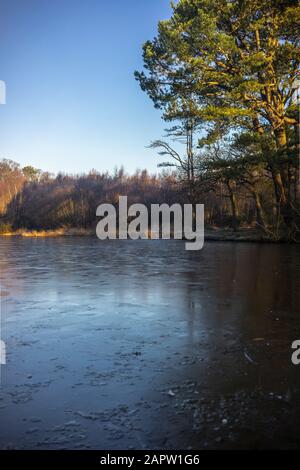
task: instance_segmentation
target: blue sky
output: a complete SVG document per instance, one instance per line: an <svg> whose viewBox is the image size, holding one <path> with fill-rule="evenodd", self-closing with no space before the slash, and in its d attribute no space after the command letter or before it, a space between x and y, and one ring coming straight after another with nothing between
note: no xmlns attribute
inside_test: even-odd
<svg viewBox="0 0 300 470"><path fill-rule="evenodd" d="M142 43L155 36L158 21L171 15L170 0L0 0L1 11L0 18L0 78L6 82L7 92L7 104L0 107L0 158L11 158L23 166L29 164L55 173L61 171L74 173L87 171L93 168L112 171L114 167L124 165L127 172L132 172L137 168L145 168L154 173L159 160L154 151L146 148L150 141L162 136L165 124L149 99L140 89L133 76L134 70L142 67Z"/></svg>

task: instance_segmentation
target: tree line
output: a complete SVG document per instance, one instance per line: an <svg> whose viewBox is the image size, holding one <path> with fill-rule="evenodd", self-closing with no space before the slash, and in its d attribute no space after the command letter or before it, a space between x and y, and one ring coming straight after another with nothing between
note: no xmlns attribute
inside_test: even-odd
<svg viewBox="0 0 300 470"><path fill-rule="evenodd" d="M128 195L128 204L137 203L144 203L150 210L150 203L159 204L166 203L170 205L177 203L183 204L190 201L190 189L186 184L179 172L172 170L163 170L161 174L151 175L145 170L137 171L132 175L128 175L123 168L115 170L113 174L103 173L93 170L86 174L74 175L60 173L56 176L30 166L22 167L12 160L2 159L0 163L0 233L17 231L18 229L39 230L53 230L61 228L81 228L94 229L96 225L96 207L105 202L117 205L119 196ZM202 189L201 201L205 203L205 222L208 227L233 227L231 200L226 193L226 182L218 181L213 191ZM241 225L249 227L256 225L256 209L252 199L245 195L235 202L236 206L235 210ZM213 184L212 180L209 185Z"/></svg>
<svg viewBox="0 0 300 470"><path fill-rule="evenodd" d="M4 158L0 163L0 229L2 233L20 229L39 230L53 230L64 227L91 228L96 226L96 209L99 204L106 203L118 204L119 195L127 195L129 204L139 202L149 207L151 203L158 203L165 202L169 204L180 201L180 189L174 175L151 175L145 170L138 170L132 175L126 174L123 168L115 170L114 174L102 173L92 169L88 174L74 175L60 173L56 176L30 166L21 168L19 164Z"/></svg>

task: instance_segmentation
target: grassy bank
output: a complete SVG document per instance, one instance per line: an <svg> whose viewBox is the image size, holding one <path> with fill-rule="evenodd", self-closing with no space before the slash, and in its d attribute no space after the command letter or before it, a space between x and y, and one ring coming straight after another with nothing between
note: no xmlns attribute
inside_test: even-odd
<svg viewBox="0 0 300 470"><path fill-rule="evenodd" d="M231 229L219 228L207 228L205 231L205 241L223 241L250 242L263 242L267 243L284 242L288 242L287 238L284 234L275 236L254 228L242 228L235 232ZM5 231L0 234L0 236L7 237L30 237L34 238L59 237L67 237L71 236L78 237L96 237L95 228L89 228L89 229L77 227L71 228L61 228L54 230L37 230L19 229L15 231ZM147 238L151 238L150 232Z"/></svg>
<svg viewBox="0 0 300 470"><path fill-rule="evenodd" d="M95 235L95 231L91 229L77 228L60 228L55 230L35 230L19 229L15 231L12 231L0 233L0 236L9 237L38 237L42 238L49 237L74 236L90 236Z"/></svg>

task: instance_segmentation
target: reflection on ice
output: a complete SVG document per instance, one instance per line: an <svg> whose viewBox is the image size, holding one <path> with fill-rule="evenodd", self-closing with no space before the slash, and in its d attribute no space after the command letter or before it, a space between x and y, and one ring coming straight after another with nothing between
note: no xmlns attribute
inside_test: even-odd
<svg viewBox="0 0 300 470"><path fill-rule="evenodd" d="M2 313L2 335L7 347L7 364L2 367L2 385L0 391L0 447L35 448L154 448L186 448L190 445L204 447L239 447L245 439L251 443L251 422L253 422L253 440L259 431L262 444L272 423L272 430L280 434L280 421L285 410L282 400L288 400L290 413L296 419L299 400L300 378L290 360L292 341L300 338L300 253L296 246L222 243L207 243L201 252L187 252L182 247L182 241L101 241L90 238L31 239L12 238L0 240L1 257ZM245 350L254 362L250 363L245 357ZM260 425L255 418L254 413L260 414Z"/></svg>

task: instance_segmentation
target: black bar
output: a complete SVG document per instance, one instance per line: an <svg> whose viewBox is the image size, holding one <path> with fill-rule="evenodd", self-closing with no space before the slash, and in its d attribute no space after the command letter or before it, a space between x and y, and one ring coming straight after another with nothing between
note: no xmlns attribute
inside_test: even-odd
<svg viewBox="0 0 300 470"><path fill-rule="evenodd" d="M108 466L113 467L130 468L134 469L139 468L147 468L151 465L160 466L165 465L173 467L178 466L197 467L203 469L206 465L219 464L223 467L225 462L231 463L238 458L243 464L255 464L262 463L263 458L267 458L268 464L273 457L277 463L286 464L289 457L289 451L257 451L241 450L215 451L211 450L203 451L159 451L129 451L115 450L111 451L95 450L80 450L76 451L62 450L51 450L53 451L41 450L28 451L20 450L8 450L6 451L0 451L0 464L20 464L24 465L29 464L32 466L46 464L49 466L59 464L74 464L79 465L99 468Z"/></svg>

